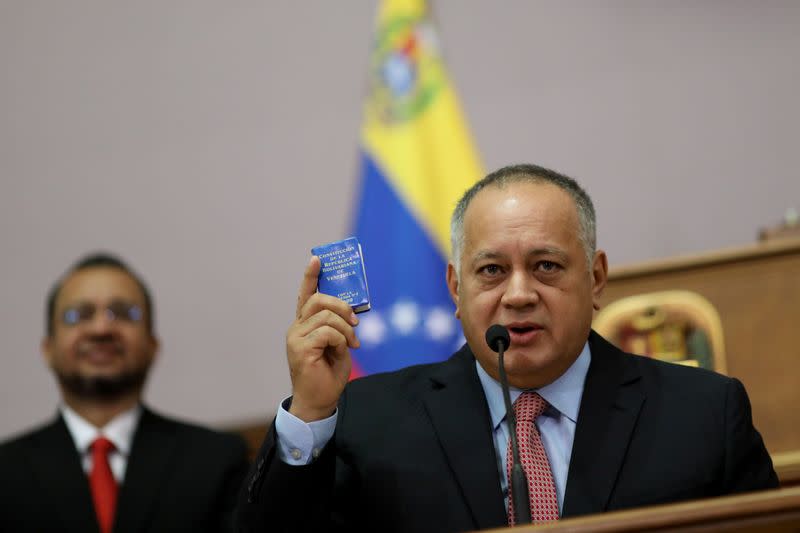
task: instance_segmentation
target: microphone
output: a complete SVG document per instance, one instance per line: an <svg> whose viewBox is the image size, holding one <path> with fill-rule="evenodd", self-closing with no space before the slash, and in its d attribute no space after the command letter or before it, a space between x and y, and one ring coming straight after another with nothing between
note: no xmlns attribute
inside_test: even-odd
<svg viewBox="0 0 800 533"><path fill-rule="evenodd" d="M507 328L499 324L491 325L486 332L485 338L488 345L494 352L504 351L510 344L510 337Z"/></svg>
<svg viewBox="0 0 800 533"><path fill-rule="evenodd" d="M520 462L519 455L519 450L516 437L516 421L514 411L510 399L509 387L504 365L504 352L510 345L510 338L507 328L499 324L494 324L487 329L485 337L488 346L499 355L499 374L507 413L506 419L512 451L513 463L511 471L511 479L507 481L510 485L513 501L515 525L531 523L530 506L527 478Z"/></svg>

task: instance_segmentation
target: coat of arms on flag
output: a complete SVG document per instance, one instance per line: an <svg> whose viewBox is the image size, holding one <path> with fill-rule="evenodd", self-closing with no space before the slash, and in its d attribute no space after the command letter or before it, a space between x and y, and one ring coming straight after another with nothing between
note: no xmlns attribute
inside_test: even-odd
<svg viewBox="0 0 800 533"><path fill-rule="evenodd" d="M363 315L356 331L363 346L354 352L353 377L400 368L409 365L443 360L459 347L463 338L445 282L446 267L449 254L449 219L456 202L466 189L481 177L482 172L454 91L440 56L438 42L425 2L421 0L385 0L379 9L369 72L369 88L361 134L361 175L353 233L362 244L372 302L372 311Z"/></svg>

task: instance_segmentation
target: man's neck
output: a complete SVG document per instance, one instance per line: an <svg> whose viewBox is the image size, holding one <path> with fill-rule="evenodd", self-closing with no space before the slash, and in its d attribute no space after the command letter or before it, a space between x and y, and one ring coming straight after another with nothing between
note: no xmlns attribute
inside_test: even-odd
<svg viewBox="0 0 800 533"><path fill-rule="evenodd" d="M92 425L99 429L104 427L113 419L117 416L131 409L140 402L140 394L137 392L117 398L100 400L92 399L80 398L62 391L62 397L65 404Z"/></svg>

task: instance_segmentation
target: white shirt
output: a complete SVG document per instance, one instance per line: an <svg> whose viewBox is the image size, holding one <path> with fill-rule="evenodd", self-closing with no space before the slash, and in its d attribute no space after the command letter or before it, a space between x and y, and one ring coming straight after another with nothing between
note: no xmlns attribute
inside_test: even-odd
<svg viewBox="0 0 800 533"><path fill-rule="evenodd" d="M83 470L88 474L92 468L92 458L90 446L94 440L101 436L106 438L114 444L115 448L110 454L109 461L112 472L118 484L121 484L124 478L129 457L134 433L141 415L141 406L137 404L132 408L118 415L102 428L98 429L65 404L60 406L60 412L75 444L77 450L81 457Z"/></svg>

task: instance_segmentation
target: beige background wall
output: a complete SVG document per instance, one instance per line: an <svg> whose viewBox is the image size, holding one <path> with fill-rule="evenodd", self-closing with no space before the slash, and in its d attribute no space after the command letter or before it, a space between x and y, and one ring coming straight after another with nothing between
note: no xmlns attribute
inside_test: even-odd
<svg viewBox="0 0 800 533"><path fill-rule="evenodd" d="M355 183L358 133L373 15L373 2L54 1L0 0L0 406L0 438L50 416L57 399L55 387L38 351L47 286L80 254L100 248L120 253L147 278L155 294L163 352L150 381L147 399L164 411L215 425L262 418L289 391L283 352L283 333L292 317L296 286L310 246L344 236L347 231ZM759 227L776 223L787 207L800 205L800 105L800 3L792 1L516 1L440 0L434 4L444 51L486 168L522 161L538 162L576 176L593 195L599 212L599 243L608 250L612 265L751 242Z"/></svg>

